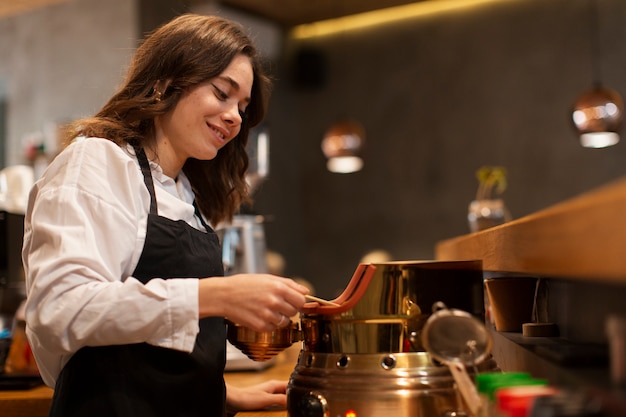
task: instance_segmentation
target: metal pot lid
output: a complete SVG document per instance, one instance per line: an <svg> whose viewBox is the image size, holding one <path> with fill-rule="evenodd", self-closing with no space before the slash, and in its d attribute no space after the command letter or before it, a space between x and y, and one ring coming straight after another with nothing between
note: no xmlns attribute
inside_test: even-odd
<svg viewBox="0 0 626 417"><path fill-rule="evenodd" d="M492 343L491 335L483 323L475 317L465 311L454 309L448 309L442 302L438 302L433 305L433 312L422 329L422 343L427 352L435 359L445 363L458 363L467 366L474 366L480 363L491 353Z"/></svg>

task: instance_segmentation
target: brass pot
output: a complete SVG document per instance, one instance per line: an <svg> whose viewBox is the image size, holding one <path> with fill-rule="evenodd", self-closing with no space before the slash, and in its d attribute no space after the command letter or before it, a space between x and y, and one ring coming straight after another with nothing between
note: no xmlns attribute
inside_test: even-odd
<svg viewBox="0 0 626 417"><path fill-rule="evenodd" d="M481 261L397 261L364 265L360 266L342 295L335 300L341 306L337 307L315 305L302 311L301 320L305 350L326 353L375 353L424 351L421 340L421 331L430 315L433 303L442 302L449 307L466 311L484 321L482 266Z"/></svg>
<svg viewBox="0 0 626 417"><path fill-rule="evenodd" d="M340 306L322 306L315 302L307 303L300 317L300 324L292 322L286 327L269 332L257 332L233 323L228 325L228 341L256 362L268 360L296 342L304 341L304 351L351 354L362 353L421 352L425 351L421 341L421 331L430 315L433 303L442 302L449 307L466 311L484 320L482 265L481 261L397 261L374 264L360 264L342 294L332 301Z"/></svg>

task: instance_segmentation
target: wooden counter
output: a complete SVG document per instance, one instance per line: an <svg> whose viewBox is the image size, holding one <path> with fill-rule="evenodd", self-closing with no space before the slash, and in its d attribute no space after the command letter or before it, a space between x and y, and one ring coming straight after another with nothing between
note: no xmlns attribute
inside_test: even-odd
<svg viewBox="0 0 626 417"><path fill-rule="evenodd" d="M51 388L43 386L27 390L14 390L0 391L0 417L47 417L53 393ZM287 380L296 366L298 354L301 348L300 344L294 344L292 347L283 352L277 357L274 365L262 371L230 372L225 373L225 381L236 386L247 386L257 384L272 379ZM286 411L263 411L238 413L236 417L286 417Z"/></svg>
<svg viewBox="0 0 626 417"><path fill-rule="evenodd" d="M296 365L299 353L301 349L301 344L296 343L283 352L277 357L276 362L273 366L265 370L257 372L227 372L225 375L226 382L233 385L242 387L257 384L271 379L284 380L288 380ZM236 417L286 417L287 413L284 409L277 411L264 411L242 412L236 414Z"/></svg>
<svg viewBox="0 0 626 417"><path fill-rule="evenodd" d="M626 244L626 179L620 179L599 188L530 215L493 228L439 242L435 248L435 258L439 260L459 260L482 259L484 270L521 273L544 276L589 279L611 283L626 284L626 258L624 251Z"/></svg>
<svg viewBox="0 0 626 417"><path fill-rule="evenodd" d="M0 416L5 417L47 417L53 393L53 390L45 386L41 386L28 390L14 390L0 391Z"/></svg>

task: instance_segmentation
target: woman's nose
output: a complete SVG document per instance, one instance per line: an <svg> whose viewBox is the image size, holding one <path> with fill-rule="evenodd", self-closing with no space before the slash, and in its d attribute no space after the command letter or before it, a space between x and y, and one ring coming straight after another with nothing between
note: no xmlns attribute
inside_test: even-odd
<svg viewBox="0 0 626 417"><path fill-rule="evenodd" d="M242 120L238 105L235 103L231 105L224 111L223 116L223 118L228 124L233 125L237 125L241 124Z"/></svg>

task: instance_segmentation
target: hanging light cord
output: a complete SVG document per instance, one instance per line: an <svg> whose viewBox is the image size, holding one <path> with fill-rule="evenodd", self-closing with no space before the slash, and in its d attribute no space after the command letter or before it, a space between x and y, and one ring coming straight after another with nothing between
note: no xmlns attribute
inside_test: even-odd
<svg viewBox="0 0 626 417"><path fill-rule="evenodd" d="M593 87L599 88L601 84L600 78L601 68L601 57L600 48L601 48L599 32L599 12L597 4L597 0L589 0L589 21L590 43L591 66Z"/></svg>

